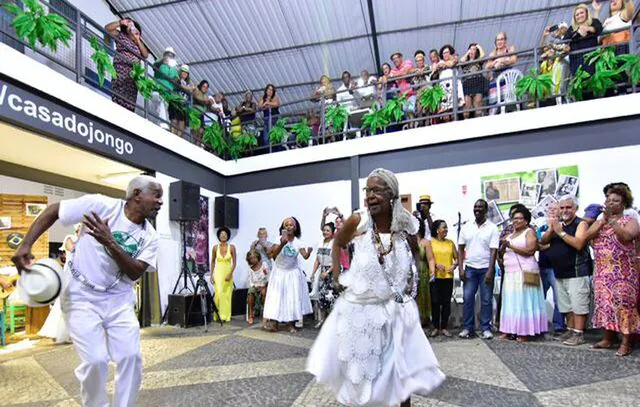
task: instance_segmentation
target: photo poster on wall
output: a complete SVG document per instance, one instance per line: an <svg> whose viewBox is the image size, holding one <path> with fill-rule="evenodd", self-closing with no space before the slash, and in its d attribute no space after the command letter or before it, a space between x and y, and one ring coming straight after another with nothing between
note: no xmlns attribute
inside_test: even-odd
<svg viewBox="0 0 640 407"><path fill-rule="evenodd" d="M201 195L199 200L200 210L200 215L199 219L195 221L187 222L185 226L185 248L187 260L187 268L191 273L202 272L207 273L210 267L208 250L209 246L209 198Z"/></svg>
<svg viewBox="0 0 640 407"><path fill-rule="evenodd" d="M482 196L489 202L488 218L494 223L499 225L504 224L508 221L508 211L511 206L517 203L521 203L531 210L533 218L545 217L551 204L557 201L559 197L566 195L578 196L579 188L579 174L577 165L552 168L543 168L535 170L493 175L481 177Z"/></svg>

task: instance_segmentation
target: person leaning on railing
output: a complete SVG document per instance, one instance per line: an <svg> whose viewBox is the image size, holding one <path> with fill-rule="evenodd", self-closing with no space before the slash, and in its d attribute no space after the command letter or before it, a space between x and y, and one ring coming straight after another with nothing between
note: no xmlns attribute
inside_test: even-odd
<svg viewBox="0 0 640 407"><path fill-rule="evenodd" d="M542 50L540 68L540 72L551 75L553 84L552 95L560 95L564 93L567 81L567 64L565 59L566 51L565 39L569 27L567 23L563 21L556 25L545 27L540 43ZM554 100L548 99L541 104L546 105L554 104Z"/></svg>
<svg viewBox="0 0 640 407"><path fill-rule="evenodd" d="M274 125L278 118L279 114L280 101L276 93L277 91L275 85L269 83L265 88L262 98L259 101L259 107L263 112L264 122L261 146L265 146L269 145L269 132L272 125Z"/></svg>
<svg viewBox="0 0 640 407"><path fill-rule="evenodd" d="M483 67L481 62L472 62L483 59L485 55L484 51L480 45L476 43L470 43L465 54L460 58L460 62L463 63L462 70L464 76L462 81L465 98L465 110L478 109L474 112L474 117L479 117L483 116L483 97L488 87L487 80L481 72ZM462 116L467 119L471 116L471 112L465 111Z"/></svg>
<svg viewBox="0 0 640 407"><path fill-rule="evenodd" d="M378 82L378 96L380 105L384 105L385 101L394 97L396 85L395 81L391 80L391 65L386 62L382 64L381 69L383 74Z"/></svg>
<svg viewBox="0 0 640 407"><path fill-rule="evenodd" d="M602 25L599 19L593 16L588 6L584 4L579 4L573 9L572 22L565 36L565 40L569 41L565 46L565 51L571 51L569 58L570 72L573 77L580 67L591 75L595 73L595 66L584 63L584 53L576 53L576 51L587 49L592 49L598 46L598 37L602 31ZM585 94L584 99L592 99L592 94Z"/></svg>
<svg viewBox="0 0 640 407"><path fill-rule="evenodd" d="M336 96L336 92L331 82L330 78L326 75L322 75L320 78L320 86L314 90L311 99L313 101L320 101L324 98L325 103L331 103L335 100Z"/></svg>
<svg viewBox="0 0 640 407"><path fill-rule="evenodd" d="M416 76L411 77L411 83L416 91L418 96L420 95L426 90L429 79L429 68L425 63L425 52L419 49L414 55L415 67L412 73ZM416 105L416 110L415 117L423 117L427 115L427 113L418 98ZM422 126L422 121L417 121L412 125L416 127Z"/></svg>
<svg viewBox="0 0 640 407"><path fill-rule="evenodd" d="M497 93L497 88L496 79L501 73L509 69L516 64L518 57L515 53L516 49L514 45L508 45L508 38L506 32L499 32L496 36L494 41L495 47L493 51L489 54L489 59L485 64L485 69L490 70L489 75L490 82L488 92L489 90L490 103L494 104L499 101L491 96Z"/></svg>
<svg viewBox="0 0 640 407"><path fill-rule="evenodd" d="M117 78L112 81L112 100L116 103L131 111L135 111L137 95L137 88L134 80L129 76L134 64L148 57L148 51L141 38L142 29L137 22L129 18L125 18L105 25L105 30L113 37L116 43L116 52L113 59L113 64L117 72Z"/></svg>
<svg viewBox="0 0 640 407"><path fill-rule="evenodd" d="M209 110L213 102L207 95L209 88L209 82L203 79L193 91L192 95L193 101L193 107L201 113L200 119L202 124L199 129L195 130L192 129L192 136L194 137L196 144L201 145L202 143L203 126L205 123L205 115Z"/></svg>
<svg viewBox="0 0 640 407"><path fill-rule="evenodd" d="M612 45L615 46L615 54L618 55L629 53L629 42L631 38L631 25L635 10L634 4L632 0L611 0L609 11L609 15L603 23L602 35L599 42L604 46ZM608 91L606 95L625 94L628 88L626 85L628 81L626 73L622 72L620 81L623 85L615 90ZM598 12L602 6L599 2L594 0L593 6Z"/></svg>
<svg viewBox="0 0 640 407"><path fill-rule="evenodd" d="M441 103L438 113L443 113L452 112L454 108L454 103L461 107L464 105L464 93L461 81L457 79L454 84L453 78L458 60L455 49L451 45L447 44L442 47L439 53L441 60L438 64L438 69L440 70L439 79L452 78L439 83L445 91L445 97ZM453 120L453 116L447 116L449 115L440 117L437 121L446 122ZM456 96L457 100L454 100L454 86L456 86Z"/></svg>
<svg viewBox="0 0 640 407"><path fill-rule="evenodd" d="M195 89L191 82L190 77L189 66L185 64L180 66L179 71L178 86L184 96L184 102L182 108L174 105L169 105L169 115L171 122L172 132L178 136L183 137L183 134L186 127L186 114L184 109L190 101L190 97L186 96L192 94Z"/></svg>

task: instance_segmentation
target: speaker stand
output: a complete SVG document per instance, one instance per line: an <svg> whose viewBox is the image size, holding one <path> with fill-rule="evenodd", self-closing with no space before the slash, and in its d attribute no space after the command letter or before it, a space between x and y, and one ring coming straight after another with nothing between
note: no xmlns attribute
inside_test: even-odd
<svg viewBox="0 0 640 407"><path fill-rule="evenodd" d="M204 319L205 333L207 329L206 313L208 309L206 298L206 294L213 296L210 292L209 288L204 277L204 271L201 276L197 269L198 279L197 284L194 280L188 268L187 262L186 247L186 221L179 221L180 226L182 246L182 263L181 272L176 281L172 294L181 294L185 292L194 296L201 295L201 311ZM220 319L219 313L214 301L212 301L211 306L214 315L216 316L222 327L224 322ZM167 323L169 307L167 306L163 315L162 321ZM194 300L192 300L186 315L190 315ZM181 281L182 279L182 287L178 290Z"/></svg>

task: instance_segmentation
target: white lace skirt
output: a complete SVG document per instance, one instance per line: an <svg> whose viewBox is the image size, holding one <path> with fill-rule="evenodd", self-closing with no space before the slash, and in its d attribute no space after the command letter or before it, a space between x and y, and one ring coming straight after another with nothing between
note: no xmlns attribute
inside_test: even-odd
<svg viewBox="0 0 640 407"><path fill-rule="evenodd" d="M264 318L281 322L289 322L302 320L304 315L309 314L313 312L310 300L306 278L302 270L298 268L288 269L279 268L274 264L270 276L264 308L263 314Z"/></svg>
<svg viewBox="0 0 640 407"><path fill-rule="evenodd" d="M333 310L324 324L310 352L307 362L307 370L315 376L317 381L327 386L336 396L339 403L356 406L393 406L399 404L414 394L426 395L439 386L445 379L429 343L421 327L418 310L414 300L403 305L391 300L382 303L362 304L347 301L344 297L339 297Z"/></svg>

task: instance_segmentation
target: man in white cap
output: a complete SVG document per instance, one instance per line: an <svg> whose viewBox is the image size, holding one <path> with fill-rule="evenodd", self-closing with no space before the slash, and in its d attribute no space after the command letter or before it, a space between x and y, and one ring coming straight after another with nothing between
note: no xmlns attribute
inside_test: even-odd
<svg viewBox="0 0 640 407"><path fill-rule="evenodd" d="M128 184L125 201L100 195L86 195L78 199L66 200L48 206L45 210L33 223L12 260L20 272L29 272L29 265L33 257L31 250L33 243L59 219L63 224L68 225L83 221L84 227L65 266L68 283L63 289L61 296L62 309L69 324L69 333L81 362L75 373L80 382L83 406L108 406L109 402L107 394L108 364L111 359L116 365L113 406L134 406L142 378L139 324L134 311L134 282L147 271L155 271L158 240L156 231L147 219L155 217L163 203L163 189L154 177L143 175L136 177Z"/></svg>
<svg viewBox="0 0 640 407"><path fill-rule="evenodd" d="M162 98L162 92L174 93L178 89L179 81L178 65L177 64L175 50L171 47L167 47L164 52L162 59L157 60L153 65L154 71L154 78L161 89L161 92L154 92L151 99L151 112L158 117L151 118L160 126L169 130L168 108Z"/></svg>

